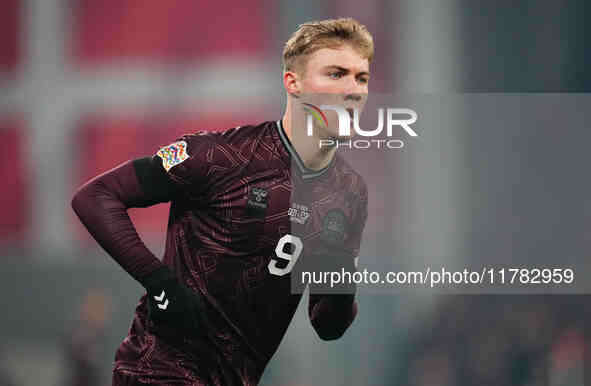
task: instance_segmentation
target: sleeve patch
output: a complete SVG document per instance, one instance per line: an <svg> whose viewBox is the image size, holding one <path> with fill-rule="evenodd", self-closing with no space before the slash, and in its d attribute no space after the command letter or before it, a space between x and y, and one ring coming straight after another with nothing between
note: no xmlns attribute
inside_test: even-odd
<svg viewBox="0 0 591 386"><path fill-rule="evenodd" d="M162 164L164 168L167 172L174 166L179 164L183 162L190 157L187 151L187 143L184 141L177 141L160 149L157 154L162 160Z"/></svg>

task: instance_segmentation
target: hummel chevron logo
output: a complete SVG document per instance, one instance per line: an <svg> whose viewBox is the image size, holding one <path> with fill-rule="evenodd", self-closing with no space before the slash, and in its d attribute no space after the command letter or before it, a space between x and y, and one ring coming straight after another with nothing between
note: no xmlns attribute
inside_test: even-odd
<svg viewBox="0 0 591 386"><path fill-rule="evenodd" d="M164 303L160 303L165 297L165 291L163 290L160 296L154 296L154 299L158 302L157 304L158 308L163 309L161 310L166 310L168 306L169 302L169 300L167 299L165 299Z"/></svg>

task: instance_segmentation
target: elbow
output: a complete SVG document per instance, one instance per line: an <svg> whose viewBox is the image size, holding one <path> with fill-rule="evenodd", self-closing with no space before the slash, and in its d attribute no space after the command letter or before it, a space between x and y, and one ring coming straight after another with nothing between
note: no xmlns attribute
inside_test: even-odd
<svg viewBox="0 0 591 386"><path fill-rule="evenodd" d="M76 213L79 217L81 212L84 205L85 197L85 193L83 188L79 188L75 193L72 198L71 201L71 207L75 213Z"/></svg>
<svg viewBox="0 0 591 386"><path fill-rule="evenodd" d="M71 207L78 217L82 219L89 210L95 208L99 203L97 199L100 195L99 187L101 183L95 180L87 183L78 188L75 192L71 200Z"/></svg>
<svg viewBox="0 0 591 386"><path fill-rule="evenodd" d="M93 191L96 190L95 183L97 183L92 181L83 185L76 190L71 200L71 206L75 213L80 216L80 214L84 212L84 209L92 205L90 202L93 196Z"/></svg>

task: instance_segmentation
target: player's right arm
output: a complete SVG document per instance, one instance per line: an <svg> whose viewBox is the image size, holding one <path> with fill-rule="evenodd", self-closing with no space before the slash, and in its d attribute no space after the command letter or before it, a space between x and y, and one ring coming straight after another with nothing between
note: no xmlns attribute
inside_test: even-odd
<svg viewBox="0 0 591 386"><path fill-rule="evenodd" d="M165 202L173 196L173 190L166 191L168 185L164 183L160 189L148 190L144 187L160 185L155 181L165 180L157 174L151 171L149 164L153 162L149 157L126 162L90 180L77 190L72 200L72 207L82 223L103 249L124 269L140 283L152 273L165 265L147 248L140 238L127 212L128 208L141 207L147 207L161 202ZM146 180L140 183L140 178Z"/></svg>
<svg viewBox="0 0 591 386"><path fill-rule="evenodd" d="M129 208L145 207L172 200L192 186L195 178L190 177L200 170L187 166L194 161L189 155L189 150L196 151L194 144L190 150L186 141L178 141L163 148L154 156L128 161L90 180L77 190L72 200L72 207L82 223L99 244L118 264L148 290L150 315L154 320L173 325L178 328L193 330L198 320L196 311L201 305L201 300L187 288L179 283L170 269L164 264L148 249L140 238L127 212ZM176 151L167 155L165 148ZM195 314L195 318L186 317ZM178 153L181 149L186 153Z"/></svg>

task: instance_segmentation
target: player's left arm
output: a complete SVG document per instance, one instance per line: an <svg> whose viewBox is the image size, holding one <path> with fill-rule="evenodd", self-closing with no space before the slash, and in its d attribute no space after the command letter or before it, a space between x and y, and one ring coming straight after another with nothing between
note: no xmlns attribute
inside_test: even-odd
<svg viewBox="0 0 591 386"><path fill-rule="evenodd" d="M331 287L326 282L321 285L315 284L311 285L308 309L309 318L311 323L318 335L323 340L334 340L341 337L353 322L357 314L357 303L355 299L356 289L355 283L344 282L340 282ZM320 272L336 272L341 273L344 271L352 274L356 271L352 257L346 256L328 256L315 256L315 258L327 261L332 261L331 268L315 269ZM338 261L341 263L334 263Z"/></svg>
<svg viewBox="0 0 591 386"><path fill-rule="evenodd" d="M322 340L334 340L340 338L354 321L358 311L357 303L355 299L356 291L356 286L354 282L343 281L331 287L326 282L321 285L311 285L308 309L309 318L313 327ZM352 279L353 273L357 271L358 254L364 227L367 219L367 190L365 185L362 181L361 192L361 197L358 203L355 219L352 225L349 245L352 246L352 255L347 252L321 256L315 256L314 260L322 262L316 265L316 270L342 273L347 272Z"/></svg>

